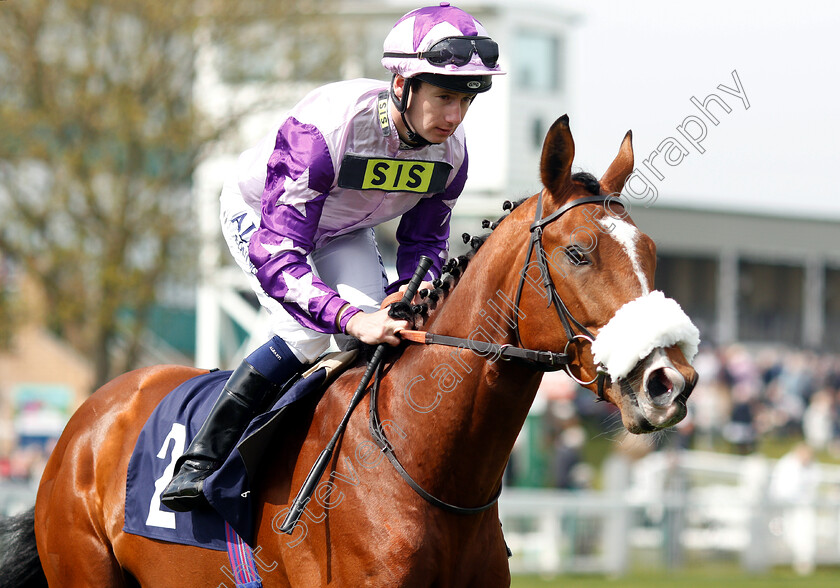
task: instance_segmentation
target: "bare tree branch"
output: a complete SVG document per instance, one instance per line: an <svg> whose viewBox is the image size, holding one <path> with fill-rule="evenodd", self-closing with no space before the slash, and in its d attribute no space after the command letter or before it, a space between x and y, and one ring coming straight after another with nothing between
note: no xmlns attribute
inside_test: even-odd
<svg viewBox="0 0 840 588"><path fill-rule="evenodd" d="M193 95L197 38L207 39L220 49L220 63L229 79L268 84L282 78L319 77L336 68L339 42L326 30L331 3L324 0L254 0L244 3L210 0L5 0L0 7L0 181L0 261L11 260L38 283L47 301L47 323L95 362L97 384L133 366L139 354L140 341L162 284L179 279L187 281L194 263L193 214L189 193L193 174L211 143L230 132L244 112L232 109L226 114L200 112ZM0 316L8 315L9 296L0 295ZM118 360L112 352L119 337L124 351Z"/></svg>

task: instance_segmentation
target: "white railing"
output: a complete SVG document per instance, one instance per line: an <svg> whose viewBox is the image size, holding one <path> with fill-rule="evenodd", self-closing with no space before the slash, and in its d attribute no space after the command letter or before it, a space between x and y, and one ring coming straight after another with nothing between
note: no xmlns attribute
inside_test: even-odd
<svg viewBox="0 0 840 588"><path fill-rule="evenodd" d="M567 573L600 573L616 576L640 567L680 567L689 559L694 562L709 558L731 557L749 571L764 571L775 565L793 564L807 569L815 565L840 565L840 466L819 466L820 489L815 501L779 503L768 496L767 488L774 461L761 458L687 451L678 453L655 453L633 464L617 459L608 461L602 473L608 490L572 492L543 489L505 488L498 505L506 541L514 554L510 561L512 573L562 574ZM0 517L15 514L34 505L35 489L31 484L4 482L0 484Z"/></svg>
<svg viewBox="0 0 840 588"><path fill-rule="evenodd" d="M634 464L614 460L604 467L605 491L566 492L553 490L504 489L499 505L505 537L514 555L511 559L511 572L552 574L592 572L619 575L638 567L679 567L689 560L728 557L740 562L745 571L763 571L774 565L791 564L806 571L816 565L840 565L840 466L820 466L820 486L818 496L810 501L781 501L770 498L767 491L773 460L688 451L677 454L654 454Z"/></svg>

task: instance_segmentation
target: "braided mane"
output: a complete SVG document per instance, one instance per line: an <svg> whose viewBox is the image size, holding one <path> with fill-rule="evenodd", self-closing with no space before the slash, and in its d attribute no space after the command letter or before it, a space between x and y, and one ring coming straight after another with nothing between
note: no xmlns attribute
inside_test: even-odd
<svg viewBox="0 0 840 588"><path fill-rule="evenodd" d="M481 235L471 236L468 232L462 235L463 242L469 246L469 250L464 254L450 259L443 265L440 278L434 281L432 290L422 290L418 293L425 302L418 307L411 308L407 306L394 309L394 316L410 320L413 313L422 315L424 322L428 322L430 312L434 311L445 302L449 293L458 285L467 266L494 229L516 208L530 197L526 197L514 202L505 201L502 206L504 214L495 221L482 220L482 228L491 230ZM593 175L586 172L578 172L572 175L572 180L591 194L596 195L600 194L601 187L599 182Z"/></svg>
<svg viewBox="0 0 840 588"><path fill-rule="evenodd" d="M473 236L465 232L462 236L464 243L469 245L470 249L465 254L449 260L442 268L442 277L434 282L435 289L427 292L425 296L420 296L428 299L428 308L423 311L436 310L438 305L444 302L450 290L460 282L460 277L468 264L490 235L490 231L481 235ZM600 195L601 187L596 177L587 172L578 172L572 175L572 180L580 185L588 192L593 195ZM505 213L494 222L487 220L482 221L482 228L493 230L516 208L530 197L525 197L514 202L505 201L502 206Z"/></svg>

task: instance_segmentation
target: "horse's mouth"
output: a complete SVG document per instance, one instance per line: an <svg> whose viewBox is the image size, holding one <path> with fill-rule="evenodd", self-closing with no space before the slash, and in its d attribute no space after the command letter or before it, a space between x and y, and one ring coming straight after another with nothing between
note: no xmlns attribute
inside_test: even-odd
<svg viewBox="0 0 840 588"><path fill-rule="evenodd" d="M619 381L620 394L619 407L621 411L623 424L628 431L635 434L648 433L674 426L686 417L687 411L686 402L696 382L696 372L691 368L684 369L686 375L676 368L663 350L659 348L639 364L627 378Z"/></svg>

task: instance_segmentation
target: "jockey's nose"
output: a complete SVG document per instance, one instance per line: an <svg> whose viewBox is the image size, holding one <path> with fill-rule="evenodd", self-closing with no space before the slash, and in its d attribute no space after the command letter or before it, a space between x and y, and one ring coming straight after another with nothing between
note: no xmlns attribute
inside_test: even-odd
<svg viewBox="0 0 840 588"><path fill-rule="evenodd" d="M447 108L445 115L445 119L447 123L454 124L456 125L461 123L464 115L464 111L459 103L454 103Z"/></svg>

